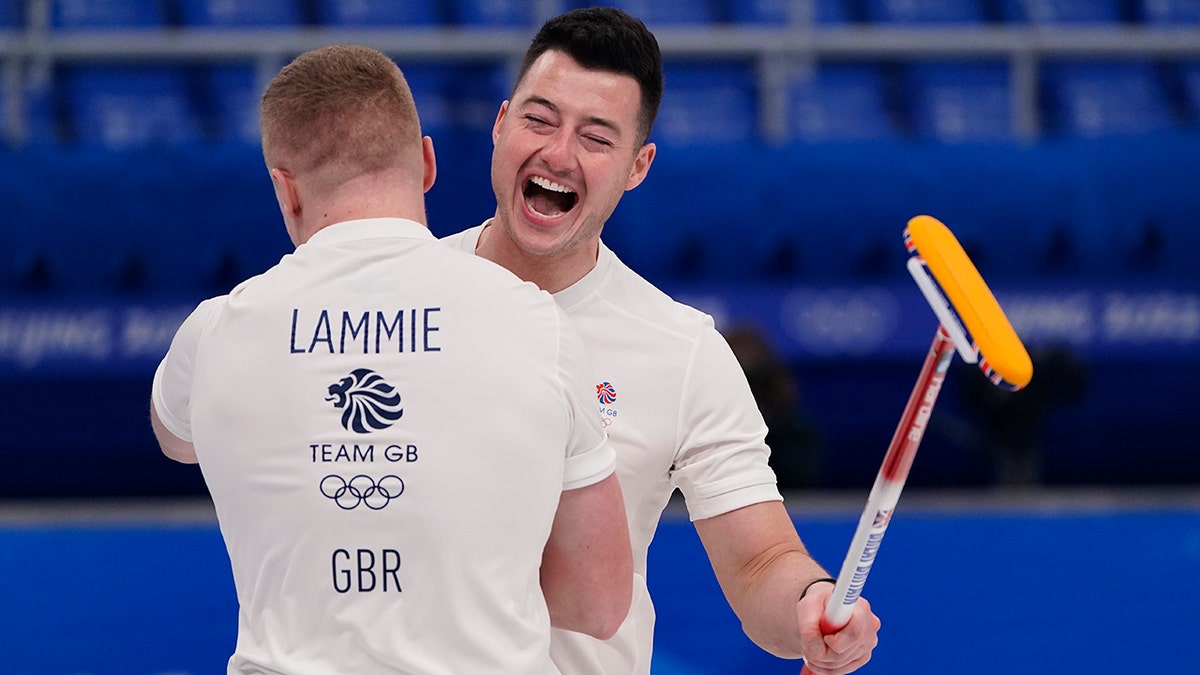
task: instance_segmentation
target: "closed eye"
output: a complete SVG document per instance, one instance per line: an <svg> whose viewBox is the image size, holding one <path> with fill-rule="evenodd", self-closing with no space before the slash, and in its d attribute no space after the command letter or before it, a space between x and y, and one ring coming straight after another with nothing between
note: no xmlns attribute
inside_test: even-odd
<svg viewBox="0 0 1200 675"><path fill-rule="evenodd" d="M533 114L526 114L523 118L532 124L530 125L538 128L551 126L548 121Z"/></svg>

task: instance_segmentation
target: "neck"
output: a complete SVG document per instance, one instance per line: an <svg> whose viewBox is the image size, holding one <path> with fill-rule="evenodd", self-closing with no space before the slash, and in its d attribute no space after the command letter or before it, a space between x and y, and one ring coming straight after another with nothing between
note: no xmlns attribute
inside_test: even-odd
<svg viewBox="0 0 1200 675"><path fill-rule="evenodd" d="M584 277L595 267L599 249L598 240L590 250L568 252L557 255L536 255L523 250L514 243L493 220L489 220L480 234L475 253L509 270L522 280L533 283L541 289L553 294L569 287Z"/></svg>
<svg viewBox="0 0 1200 675"><path fill-rule="evenodd" d="M426 225L426 216L423 197L421 190L403 182L381 182L365 180L347 182L335 190L325 199L314 199L305 207L309 212L305 220L313 226L308 236L330 225L351 220L388 217L403 218Z"/></svg>

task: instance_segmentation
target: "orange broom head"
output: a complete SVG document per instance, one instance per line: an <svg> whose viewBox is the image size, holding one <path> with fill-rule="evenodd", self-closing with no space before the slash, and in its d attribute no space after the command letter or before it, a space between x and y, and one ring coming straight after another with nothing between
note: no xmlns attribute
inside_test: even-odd
<svg viewBox="0 0 1200 675"><path fill-rule="evenodd" d="M1027 385L1032 378L1033 368L1028 352L981 275L949 228L937 219L927 215L919 215L910 220L905 231L905 243L911 255L918 258L941 293L941 298L926 296L932 304L942 302L952 316L958 320L977 354L979 366L992 382L1008 390L1017 390Z"/></svg>

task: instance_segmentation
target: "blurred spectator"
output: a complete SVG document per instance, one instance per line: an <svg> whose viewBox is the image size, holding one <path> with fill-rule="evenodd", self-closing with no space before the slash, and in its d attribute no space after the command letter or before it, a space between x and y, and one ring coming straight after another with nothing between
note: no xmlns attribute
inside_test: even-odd
<svg viewBox="0 0 1200 675"><path fill-rule="evenodd" d="M799 388L787 363L780 359L759 331L749 327L738 327L725 333L725 337L744 371L754 397L768 427L766 441L771 450L769 463L776 474L779 488L785 490L812 487L818 483L822 440L816 427L803 413Z"/></svg>
<svg viewBox="0 0 1200 675"><path fill-rule="evenodd" d="M1029 485L1039 483L1042 477L1041 441L1046 421L1054 409L1081 401L1088 387L1088 376L1085 365L1077 355L1065 346L1053 346L1031 351L1034 377L1028 386L1016 392L1005 391L995 386L977 372L964 372L965 368L975 371L977 366L960 364L960 392L964 415L968 424L967 437L963 439L969 446L986 451L993 461L997 483L1001 485Z"/></svg>

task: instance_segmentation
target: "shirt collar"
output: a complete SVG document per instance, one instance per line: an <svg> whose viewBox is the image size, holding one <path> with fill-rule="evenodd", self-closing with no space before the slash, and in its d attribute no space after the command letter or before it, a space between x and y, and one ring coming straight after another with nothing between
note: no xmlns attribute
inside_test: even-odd
<svg viewBox="0 0 1200 675"><path fill-rule="evenodd" d="M612 263L614 255L602 240L598 242L599 248L596 264L585 276L566 288L556 293L552 296L560 307L565 310L577 305L595 292L600 286Z"/></svg>
<svg viewBox="0 0 1200 675"><path fill-rule="evenodd" d="M565 310L571 308L584 300L599 288L615 256L602 240L598 242L599 249L596 264L585 276L566 288L552 295L559 307ZM465 235L465 249L474 253L484 229L493 224L493 219L489 218L481 225L468 231Z"/></svg>
<svg viewBox="0 0 1200 675"><path fill-rule="evenodd" d="M384 238L394 238L417 239L433 241L435 238L426 226L416 221L400 218L386 217L359 219L339 222L325 227L313 234L305 245L314 244L321 246L334 245L347 242Z"/></svg>

